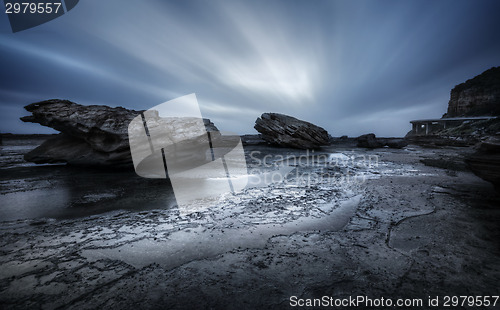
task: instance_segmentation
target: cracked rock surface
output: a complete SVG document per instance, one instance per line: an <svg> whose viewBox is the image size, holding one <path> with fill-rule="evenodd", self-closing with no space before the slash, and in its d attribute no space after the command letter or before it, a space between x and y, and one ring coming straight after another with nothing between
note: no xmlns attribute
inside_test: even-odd
<svg viewBox="0 0 500 310"><path fill-rule="evenodd" d="M251 188L232 196L222 197L218 205L185 215L179 213L167 192L168 186L157 181L141 185L143 181L124 174L118 176L71 170L71 180L80 179L81 186L68 185L66 166L35 167L19 165L1 168L0 205L17 201L21 209L23 195L38 198L38 204L63 204L74 213L39 213L16 217L2 211L0 230L0 302L5 308L78 309L108 308L113 309L223 309L290 308L290 295L302 298L320 298L325 295L340 298L361 295L377 298L421 297L450 295L497 295L500 276L500 217L499 200L490 184L466 171L452 171L424 165L419 159L451 151L444 149L407 148L400 150L381 149L374 151L334 147L322 149L329 161L337 160L337 165L321 166L321 157L305 163L300 160L298 151L254 146L245 151L260 151L259 156L248 157L249 171L264 170L257 162L265 155L273 155L271 163L283 162L275 155L282 154L297 171L285 180L260 188ZM66 186L70 189L67 200L45 199L41 193ZM376 165L363 165L345 159L377 156ZM149 206L134 210L138 201ZM92 179L96 186L86 185ZM316 178L305 179L306 174Z"/></svg>

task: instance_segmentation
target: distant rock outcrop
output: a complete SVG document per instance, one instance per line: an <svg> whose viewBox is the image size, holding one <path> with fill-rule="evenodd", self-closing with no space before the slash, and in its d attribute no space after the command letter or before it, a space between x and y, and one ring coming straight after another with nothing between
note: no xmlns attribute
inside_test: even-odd
<svg viewBox="0 0 500 310"><path fill-rule="evenodd" d="M357 145L358 147L369 148L379 148L384 146L384 144L377 139L375 135L376 134L370 133L369 134L365 134L358 137L357 140Z"/></svg>
<svg viewBox="0 0 500 310"><path fill-rule="evenodd" d="M380 148L386 146L393 148L402 148L408 145L408 143L405 139L397 138L376 138L375 134L369 133L370 134L361 135L356 139L358 147L369 148L373 149L374 148Z"/></svg>
<svg viewBox="0 0 500 310"><path fill-rule="evenodd" d="M244 146L251 145L264 145L268 143L266 141L262 139L261 135L257 134L248 134L240 136L242 143Z"/></svg>
<svg viewBox="0 0 500 310"><path fill-rule="evenodd" d="M24 108L33 115L21 117L21 121L37 123L58 130L61 134L47 140L41 145L24 156L27 161L38 163L50 163L63 162L74 165L93 166L105 166L118 167L123 166L132 167L132 162L128 138L128 126L132 119L142 112L118 107L114 108L102 105L83 106L67 100L53 99L31 104ZM208 120L204 120L207 129L218 130L215 126Z"/></svg>
<svg viewBox="0 0 500 310"><path fill-rule="evenodd" d="M383 143L390 148L395 148L400 149L407 146L408 145L408 141L404 139L399 138L396 138L392 139L385 139L384 138Z"/></svg>
<svg viewBox="0 0 500 310"><path fill-rule="evenodd" d="M488 116L500 116L500 67L493 67L479 75L456 86L451 91L450 98L448 106L448 110L444 117Z"/></svg>
<svg viewBox="0 0 500 310"><path fill-rule="evenodd" d="M303 121L293 117L276 113L264 113L261 117L256 120L254 128L261 133L263 139L269 143L280 146L303 149L314 149L329 144L329 134L325 129L305 121Z"/></svg>
<svg viewBox="0 0 500 310"><path fill-rule="evenodd" d="M478 145L476 153L466 158L465 160L469 167L476 175L489 182L493 183L497 190L500 190L500 136L495 136L487 139Z"/></svg>

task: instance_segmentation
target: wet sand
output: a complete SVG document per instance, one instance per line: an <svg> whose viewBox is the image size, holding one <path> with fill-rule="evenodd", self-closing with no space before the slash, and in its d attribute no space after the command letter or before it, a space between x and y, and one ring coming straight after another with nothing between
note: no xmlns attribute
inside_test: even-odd
<svg viewBox="0 0 500 310"><path fill-rule="evenodd" d="M290 308L290 296L305 298L364 296L375 298L421 298L427 301L428 296L463 295L474 296L499 295L500 261L500 200L490 184L465 171L454 171L424 165L420 160L426 158L456 157L471 150L458 148L430 149L411 146L405 150L384 149L369 151L340 147L325 148L324 153L378 155L378 166L350 167L356 178L338 183L338 175L332 174L307 186L294 180L246 190L238 195L224 198L218 206L183 215L170 203L154 206L171 198L168 194L154 195L165 190L164 183L155 183L158 188L144 186L128 194L130 184L115 182L105 176L100 177L101 196L86 198L83 209L95 207L91 213L57 217L35 216L25 219L3 219L0 230L0 302L5 308L82 309L108 308L115 309L143 308L150 309L223 309ZM54 167L61 174L50 172L54 186L46 186L47 176L43 173L32 177L3 174L1 198L4 202L9 192L21 196L36 190L57 189L66 183L67 167ZM291 150L256 147L263 154L298 155ZM79 189L69 198L70 203L92 194L95 188ZM119 206L130 200L150 202L141 204L143 211ZM109 189L101 184L125 189L114 196L105 196ZM298 171L318 172L314 164L297 167ZM73 178L84 178L85 174L72 173ZM32 167L24 167L29 175L33 176ZM111 204L116 204L111 210L101 206ZM417 309L438 309L443 307L420 307ZM129 181L138 187L142 180Z"/></svg>

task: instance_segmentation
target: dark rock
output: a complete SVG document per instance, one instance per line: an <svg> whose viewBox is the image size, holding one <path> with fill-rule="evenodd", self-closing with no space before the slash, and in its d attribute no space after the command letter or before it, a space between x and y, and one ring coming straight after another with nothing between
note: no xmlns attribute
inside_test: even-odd
<svg viewBox="0 0 500 310"><path fill-rule="evenodd" d="M303 149L314 149L329 144L329 134L325 129L305 121L300 120L290 116L276 113L264 113L261 117L256 120L254 128L261 133L263 139L269 143L280 146Z"/></svg>
<svg viewBox="0 0 500 310"><path fill-rule="evenodd" d="M388 139L385 144L389 147L391 148L395 148L400 149L407 146L408 145L408 141L404 139Z"/></svg>
<svg viewBox="0 0 500 310"><path fill-rule="evenodd" d="M22 121L36 123L52 128L72 137L82 140L88 144L93 150L110 153L110 152L121 151L128 149L128 125L132 119L140 113L140 111L129 110L121 107L113 108L101 105L83 106L67 100L54 99L26 105L25 109L33 114L21 118Z"/></svg>
<svg viewBox="0 0 500 310"><path fill-rule="evenodd" d="M39 164L44 163L68 163L72 165L87 166L111 166L115 167L126 166L131 166L131 157L130 150L126 148L119 151L107 152L99 151L93 148L85 141L66 134L60 134L47 140L38 147L25 155L25 160Z"/></svg>
<svg viewBox="0 0 500 310"><path fill-rule="evenodd" d="M246 134L248 135L244 135L240 136L242 143L244 146L247 145L260 145L268 143L260 136L262 135L254 134Z"/></svg>
<svg viewBox="0 0 500 310"><path fill-rule="evenodd" d="M371 133L369 134L362 135L357 138L356 139L358 147L369 148L380 148L386 146L392 148L396 148L400 149L408 145L408 140L401 138L376 138L375 134Z"/></svg>
<svg viewBox="0 0 500 310"><path fill-rule="evenodd" d="M122 166L132 167L132 160L130 152L128 136L128 126L131 121L142 112L118 107L114 108L102 105L83 106L67 100L54 99L31 104L24 108L33 114L21 118L22 121L36 123L56 129L62 133L48 140L38 147L25 155L25 160L37 163L50 163L63 162L73 165L123 167ZM213 123L204 119L205 126L209 130L217 130Z"/></svg>
<svg viewBox="0 0 500 310"><path fill-rule="evenodd" d="M340 137L339 140L344 141L348 140L348 136L346 135L344 135Z"/></svg>
<svg viewBox="0 0 500 310"><path fill-rule="evenodd" d="M420 160L424 165L444 169L451 171L470 171L462 156L440 156L436 158L424 158Z"/></svg>
<svg viewBox="0 0 500 310"><path fill-rule="evenodd" d="M478 142L478 138L471 136L447 136L431 135L426 136L409 136L404 138L411 144L418 145L424 147L443 147L447 146L462 147L468 147L474 145Z"/></svg>
<svg viewBox="0 0 500 310"><path fill-rule="evenodd" d="M365 134L358 137L357 140L357 145L358 147L371 148L379 148L384 146L384 144L376 138L375 134L371 133L367 134Z"/></svg>
<svg viewBox="0 0 500 310"><path fill-rule="evenodd" d="M496 189L500 191L500 136L493 136L478 144L476 153L469 156L465 160L469 167L476 175L485 180L492 183L496 188Z"/></svg>
<svg viewBox="0 0 500 310"><path fill-rule="evenodd" d="M500 67L494 67L465 82L454 87L451 91L450 98L448 106L448 110L444 117L482 116L491 115L493 116L500 115Z"/></svg>

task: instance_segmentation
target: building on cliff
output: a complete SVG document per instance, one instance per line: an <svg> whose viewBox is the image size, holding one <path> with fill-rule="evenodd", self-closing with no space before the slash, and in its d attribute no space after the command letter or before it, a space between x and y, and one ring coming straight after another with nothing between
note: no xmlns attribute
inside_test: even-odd
<svg viewBox="0 0 500 310"><path fill-rule="evenodd" d="M448 129L457 127L465 123L469 123L478 121L495 119L498 117L492 116L484 116L480 117L459 117L449 118L433 119L413 120L409 122L412 124L412 135L428 135L432 134Z"/></svg>
<svg viewBox="0 0 500 310"><path fill-rule="evenodd" d="M409 121L412 125L411 135L428 135L437 133L466 124L497 119L500 114L500 67L492 67L479 75L456 86L451 90L447 113L440 119L433 119L415 120Z"/></svg>

